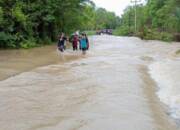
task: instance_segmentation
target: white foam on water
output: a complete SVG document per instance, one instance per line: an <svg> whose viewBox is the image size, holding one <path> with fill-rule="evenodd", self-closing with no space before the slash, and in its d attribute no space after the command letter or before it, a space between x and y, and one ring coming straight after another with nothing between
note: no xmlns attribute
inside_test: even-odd
<svg viewBox="0 0 180 130"><path fill-rule="evenodd" d="M177 60L171 60L167 59L169 60L165 60L151 64L149 67L149 72L154 80L157 82L159 89L157 93L157 94L162 102L169 106L171 115L174 118L179 120L180 118L180 60L176 59Z"/></svg>

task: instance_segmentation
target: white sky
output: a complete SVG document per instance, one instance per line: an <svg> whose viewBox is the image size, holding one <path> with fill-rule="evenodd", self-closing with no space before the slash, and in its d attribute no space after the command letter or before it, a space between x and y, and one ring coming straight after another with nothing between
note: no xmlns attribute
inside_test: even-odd
<svg viewBox="0 0 180 130"><path fill-rule="evenodd" d="M108 10L108 11L112 11L116 13L116 15L121 16L123 14L123 10L129 5L133 5L132 4L130 1L132 0L92 0L96 5L98 7L102 7ZM145 0L140 0L143 1Z"/></svg>

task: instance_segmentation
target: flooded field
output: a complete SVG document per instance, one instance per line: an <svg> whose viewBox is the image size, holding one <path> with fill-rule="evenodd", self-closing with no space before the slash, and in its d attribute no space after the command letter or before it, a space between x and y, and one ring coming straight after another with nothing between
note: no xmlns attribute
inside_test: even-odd
<svg viewBox="0 0 180 130"><path fill-rule="evenodd" d="M86 56L82 56L80 52L73 52L69 50L63 54L57 53L55 46L50 46L28 50L0 51L0 130L90 130L179 130L174 119L180 119L180 59L176 52L180 47L180 43L175 43L171 44L157 41L143 41L137 38L107 36L103 36L96 36L90 37L91 44L91 48Z"/></svg>

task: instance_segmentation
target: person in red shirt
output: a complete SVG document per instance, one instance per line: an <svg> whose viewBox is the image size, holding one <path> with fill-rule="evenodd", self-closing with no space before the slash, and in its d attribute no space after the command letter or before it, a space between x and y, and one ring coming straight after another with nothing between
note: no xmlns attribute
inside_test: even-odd
<svg viewBox="0 0 180 130"><path fill-rule="evenodd" d="M73 49L75 51L79 50L78 49L78 46L79 38L77 34L75 35L74 35L72 43Z"/></svg>

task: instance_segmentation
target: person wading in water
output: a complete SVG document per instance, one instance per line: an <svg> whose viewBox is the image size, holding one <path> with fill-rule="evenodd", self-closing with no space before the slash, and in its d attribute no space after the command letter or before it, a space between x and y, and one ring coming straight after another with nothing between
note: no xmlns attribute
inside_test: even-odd
<svg viewBox="0 0 180 130"><path fill-rule="evenodd" d="M86 52L87 48L88 48L88 44L85 34L82 34L82 36L80 40L80 44L82 52L82 54L84 54L85 56Z"/></svg>
<svg viewBox="0 0 180 130"><path fill-rule="evenodd" d="M77 34L75 34L73 38L72 44L73 48L73 51L77 50L76 51L78 50L78 46L79 38Z"/></svg>
<svg viewBox="0 0 180 130"><path fill-rule="evenodd" d="M90 47L89 43L89 40L87 36L87 34L84 34L86 39L87 45L87 50L89 50L89 45Z"/></svg>
<svg viewBox="0 0 180 130"><path fill-rule="evenodd" d="M65 33L62 33L59 38L58 43L58 50L62 52L64 52L65 48L65 42L67 39L64 34Z"/></svg>

